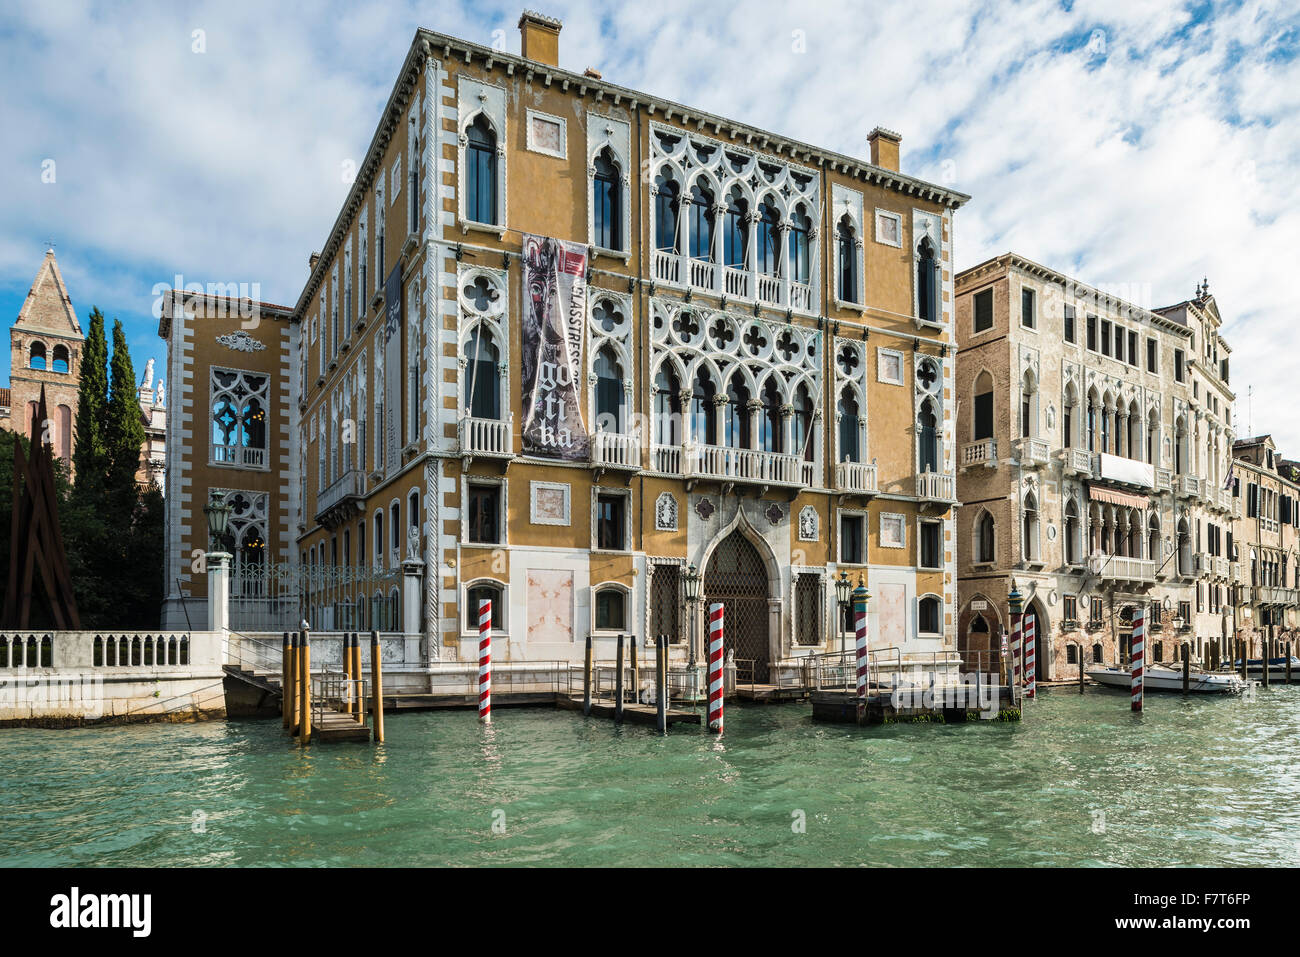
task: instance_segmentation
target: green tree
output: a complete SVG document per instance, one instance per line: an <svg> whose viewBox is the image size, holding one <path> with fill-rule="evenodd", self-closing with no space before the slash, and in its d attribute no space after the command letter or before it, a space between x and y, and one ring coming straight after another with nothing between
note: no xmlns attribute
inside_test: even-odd
<svg viewBox="0 0 1300 957"><path fill-rule="evenodd" d="M113 498L138 499L136 476L140 466L141 451L145 436L135 377L124 330L120 320L114 320L110 388L104 433L107 456L106 488Z"/></svg>
<svg viewBox="0 0 1300 957"><path fill-rule="evenodd" d="M75 429L76 445L74 456L75 473L78 480L89 479L91 487L98 491L100 479L107 472L107 457L104 432L105 415L108 399L107 350L104 327L104 317L97 307L90 312L89 331L82 350L81 373Z"/></svg>

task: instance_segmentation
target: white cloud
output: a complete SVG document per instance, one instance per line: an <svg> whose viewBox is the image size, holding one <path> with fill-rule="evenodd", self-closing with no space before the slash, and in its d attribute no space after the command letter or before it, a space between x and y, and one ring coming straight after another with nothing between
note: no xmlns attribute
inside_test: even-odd
<svg viewBox="0 0 1300 957"><path fill-rule="evenodd" d="M1300 366L1291 349L1290 261L1300 244L1300 123L1300 65L1296 61L1300 14L1281 3L1220 4L1198 20L1192 9L1154 0L1053 2L872 4L745 2L724 6L674 0L622 6L572 0L542 6L564 20L560 60L572 70L594 65L610 80L854 155L865 155L868 130L879 124L902 132L904 170L938 181L948 168L974 200L956 216L959 267L1011 249L1094 283L1149 285L1155 304L1186 299L1208 274L1233 344L1234 387L1254 386L1252 431L1272 431L1282 449L1300 456L1300 421L1284 414ZM0 285L26 288L45 237L54 234L75 299L116 313L146 315L151 284L180 273L199 280L260 282L265 299L292 303L306 276L306 256L322 244L346 191L340 164L361 158L417 24L489 44L499 28L517 51L515 21L523 4L342 3L324 6L229 2L178 8L65 3L13 7L0 14L0 124L11 140L0 158L0 179L10 187L0 214ZM40 160L58 162L58 184L40 184ZM194 29L206 30L207 53L190 52ZM135 319L132 343L153 335L143 319Z"/></svg>

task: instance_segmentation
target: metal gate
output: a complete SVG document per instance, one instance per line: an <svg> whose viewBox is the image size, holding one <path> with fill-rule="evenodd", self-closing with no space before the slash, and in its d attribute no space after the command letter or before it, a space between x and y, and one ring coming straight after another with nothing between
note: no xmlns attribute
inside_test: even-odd
<svg viewBox="0 0 1300 957"><path fill-rule="evenodd" d="M754 663L753 681L768 684L770 659L769 633L768 578L766 569L756 548L738 532L732 532L714 551L704 576L704 591L707 607L715 601L725 604L724 633L724 647L739 659L752 659Z"/></svg>

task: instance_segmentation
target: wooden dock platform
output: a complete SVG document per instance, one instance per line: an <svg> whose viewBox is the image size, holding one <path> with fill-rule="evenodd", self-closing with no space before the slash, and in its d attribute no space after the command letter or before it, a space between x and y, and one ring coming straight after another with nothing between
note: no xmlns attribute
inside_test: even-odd
<svg viewBox="0 0 1300 957"><path fill-rule="evenodd" d="M357 717L344 712L326 711L314 715L311 736L311 742L330 742L355 741L368 743L371 739L371 729L369 725L358 721Z"/></svg>
<svg viewBox="0 0 1300 957"><path fill-rule="evenodd" d="M890 691L877 689L867 696L861 720L858 713L860 699L853 690L818 690L811 693L813 720L831 723L851 723L874 724L920 721L941 721L945 723L960 723L973 720L984 720L984 713L972 706L924 706L895 708ZM1020 706L1012 702L1006 688L993 708L993 716L1005 720L1020 720Z"/></svg>
<svg viewBox="0 0 1300 957"><path fill-rule="evenodd" d="M655 726L657 722L656 706L630 702L623 705L623 718L625 722ZM701 714L697 711L687 711L669 708L666 714L668 724L701 724ZM584 707L583 697L579 695L557 694L554 699L556 705L563 710L582 712ZM611 719L615 718L615 707L613 702L592 700L591 715Z"/></svg>
<svg viewBox="0 0 1300 957"><path fill-rule="evenodd" d="M779 703L801 701L808 699L810 689L802 687L782 687L770 684L746 683L736 685L727 698L756 703Z"/></svg>

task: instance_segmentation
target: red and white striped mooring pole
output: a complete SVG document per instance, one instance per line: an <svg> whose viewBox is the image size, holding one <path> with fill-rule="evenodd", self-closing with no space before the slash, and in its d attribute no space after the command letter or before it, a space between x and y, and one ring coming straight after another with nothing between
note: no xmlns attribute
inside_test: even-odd
<svg viewBox="0 0 1300 957"><path fill-rule="evenodd" d="M724 607L722 603L711 603L709 610L708 683L708 726L710 730L721 733L724 727L724 681L723 677L724 657Z"/></svg>
<svg viewBox="0 0 1300 957"><path fill-rule="evenodd" d="M1013 700L1020 692L1022 669L1021 652L1023 599L1013 578L1012 585L1008 598L1010 612L1011 632L1010 646L1011 662L1011 687Z"/></svg>
<svg viewBox="0 0 1300 957"><path fill-rule="evenodd" d="M856 687L858 717L860 721L866 710L867 698L869 691L869 668L867 614L867 604L870 597L861 577L858 586L852 594L855 619L855 643L857 674Z"/></svg>
<svg viewBox="0 0 1300 957"><path fill-rule="evenodd" d="M490 677L491 655L491 636L492 604L490 599L484 599L479 602L479 715L481 721L491 723L491 681Z"/></svg>
<svg viewBox="0 0 1300 957"><path fill-rule="evenodd" d="M1024 670L1025 696L1032 699L1036 697L1036 616L1031 615L1025 619L1023 624L1025 665Z"/></svg>
<svg viewBox="0 0 1300 957"><path fill-rule="evenodd" d="M1145 622L1143 609L1139 607L1135 612L1132 622L1132 632L1130 653L1131 659L1131 710L1135 712L1143 711L1144 679L1144 656Z"/></svg>

